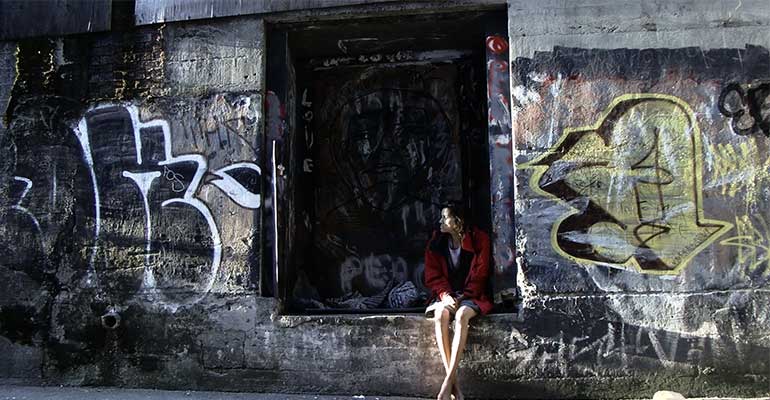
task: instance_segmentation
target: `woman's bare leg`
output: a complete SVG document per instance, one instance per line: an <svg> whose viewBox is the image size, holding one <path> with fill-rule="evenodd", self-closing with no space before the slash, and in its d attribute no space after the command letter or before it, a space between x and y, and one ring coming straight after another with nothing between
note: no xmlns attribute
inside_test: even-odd
<svg viewBox="0 0 770 400"><path fill-rule="evenodd" d="M451 351L449 333L449 322L451 318L451 314L447 308L443 308L439 313L437 309L435 320L435 331L437 343L444 367L445 367L445 371L448 375ZM455 400L463 400L463 396L458 384L454 384L452 389L451 394L455 396Z"/></svg>
<svg viewBox="0 0 770 400"><path fill-rule="evenodd" d="M448 370L437 399L446 400L450 399L450 393L454 388L460 394L459 385L456 379L457 370L466 342L468 330L468 321L477 314L475 310L466 306L461 306L455 315L454 335L451 348L451 352Z"/></svg>
<svg viewBox="0 0 770 400"><path fill-rule="evenodd" d="M435 325L435 331L436 339L440 354L446 371L449 371L450 351L449 324L451 314L445 307L440 310L436 310L436 316L434 317Z"/></svg>

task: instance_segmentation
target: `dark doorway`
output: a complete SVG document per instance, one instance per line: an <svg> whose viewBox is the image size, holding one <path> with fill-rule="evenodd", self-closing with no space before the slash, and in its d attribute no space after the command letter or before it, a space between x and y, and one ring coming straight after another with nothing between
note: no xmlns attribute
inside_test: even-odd
<svg viewBox="0 0 770 400"><path fill-rule="evenodd" d="M285 236L291 243L290 265L282 273L287 312L398 312L422 310L427 295L422 278L425 245L438 222L441 206L450 202L464 205L476 225L490 232L490 189L487 120L486 28L495 15L480 12L451 15L431 15L363 20L353 23L320 25L286 30L287 52L291 53L293 88L294 133L290 145L289 171L295 171L290 184L293 216L286 219L292 234Z"/></svg>

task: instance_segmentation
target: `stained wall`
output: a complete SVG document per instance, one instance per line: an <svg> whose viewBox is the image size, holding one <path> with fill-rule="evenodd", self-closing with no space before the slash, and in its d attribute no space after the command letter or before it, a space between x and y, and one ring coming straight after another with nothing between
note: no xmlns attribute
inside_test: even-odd
<svg viewBox="0 0 770 400"><path fill-rule="evenodd" d="M267 143L291 134L283 105L268 88L265 19L257 15L116 29L108 33L27 39L0 44L0 109L3 113L0 160L0 377L3 382L316 393L354 393L434 396L440 383L442 367L432 337L433 326L419 315L281 315L277 300L260 291L261 265L273 233L266 226L270 180ZM767 84L770 80L770 9L762 2L592 2L508 2L509 57L493 42L493 66L510 66L510 116L506 119L505 101L494 105L495 128L490 130L490 169L495 262L500 271L516 271L520 302L518 313L493 315L474 322L460 376L470 397L646 397L662 387L693 395L766 395L769 383L767 223ZM301 11L301 16L332 19L336 16L435 12L442 7L412 5ZM492 90L503 93L506 79L498 76Z"/></svg>
<svg viewBox="0 0 770 400"><path fill-rule="evenodd" d="M767 387L767 285L770 268L766 252L768 192L763 183L767 175L767 81L770 68L767 5L753 2L585 2L567 5L551 1L537 6L514 1L509 2L514 134L517 244L520 287L524 294L525 314L560 313L564 324L552 330L553 337L535 337L555 347L554 376L628 377L640 373L668 374L672 377L692 377L696 381L760 382ZM589 361L583 358L584 352L602 349ZM600 333L604 339L583 341Z"/></svg>
<svg viewBox="0 0 770 400"><path fill-rule="evenodd" d="M225 294L233 298L254 297L259 268L259 241L262 174L260 166L263 96L261 91L262 25L258 19L247 25L224 22L200 26L158 26L95 35L32 39L4 44L3 93L3 157L2 260L3 377L35 380L56 379L83 384L115 381L121 374L117 354L136 368L155 370L169 358L186 352L210 327L203 320L189 323L196 331L181 333L168 327L163 317L209 316L196 310Z"/></svg>

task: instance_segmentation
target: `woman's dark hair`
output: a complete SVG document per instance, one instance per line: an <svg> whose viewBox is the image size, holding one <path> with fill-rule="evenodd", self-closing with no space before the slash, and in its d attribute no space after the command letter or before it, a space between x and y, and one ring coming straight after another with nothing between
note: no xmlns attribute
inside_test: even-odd
<svg viewBox="0 0 770 400"><path fill-rule="evenodd" d="M452 214L456 216L461 222L463 230L467 230L471 225L471 221L466 216L467 214L465 208L461 203L457 202L450 202L445 204L441 208L441 210L447 208L451 210Z"/></svg>
<svg viewBox="0 0 770 400"><path fill-rule="evenodd" d="M451 210L453 214L462 220L467 223L465 209L460 202L449 202L442 205L441 210L447 208Z"/></svg>

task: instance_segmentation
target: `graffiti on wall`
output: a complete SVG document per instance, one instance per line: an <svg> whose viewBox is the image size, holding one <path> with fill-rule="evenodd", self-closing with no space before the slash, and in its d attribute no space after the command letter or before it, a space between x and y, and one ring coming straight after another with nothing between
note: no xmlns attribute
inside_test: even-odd
<svg viewBox="0 0 770 400"><path fill-rule="evenodd" d="M769 81L770 52L765 47L748 45L744 48L619 48L597 49L556 47L511 61L517 177L521 183L516 197L519 214L516 222L525 252L517 259L524 263L526 280L541 291L643 291L674 290L673 281L683 290L693 290L702 286L731 288L737 280L751 288L766 283L761 262L753 271L749 267L763 258L761 236L738 232L740 216L751 215L753 227L760 231L764 229L755 216L767 208L770 168L769 143L761 128L762 117L767 117L768 100L760 88ZM609 172L609 179L593 179L587 171L598 171L597 167L579 168L569 150L576 155L589 137L564 141L565 133L585 125L597 125L620 96L636 93L680 99L682 107L672 106L677 115L690 115L692 131L672 140L640 130L646 150L657 140L659 168L643 168L656 165L654 157L638 164L639 158L625 160L625 178ZM667 213L676 212L669 204L689 212L697 223L671 225L673 221L654 221L652 210L662 202ZM632 130L600 145L615 156L624 141L634 143L637 134ZM681 154L693 159L690 175L670 170ZM658 246L668 238L684 243L681 253L674 248L645 249ZM628 129L628 123L613 121L611 116L604 123L608 131ZM640 107L632 107L627 114L640 123L648 118ZM653 240L641 247L649 256L641 264L635 258L646 236ZM580 215L591 214L610 221L584 221L578 224ZM644 198L642 214L629 223L626 219L639 213L638 197ZM604 162L591 144L584 153ZM692 227L701 231L697 234L672 234ZM680 274L675 278L658 280L654 274ZM573 190L573 194L552 193L560 186ZM682 145L687 141L700 147L683 152ZM552 177L572 175L560 182L545 182ZM658 250L666 252L669 262L655 256ZM640 226L636 233L628 230L629 224ZM637 183L630 187L631 174L636 174ZM745 244L756 250L757 260L751 261L753 252ZM664 265L650 264L649 260L665 261ZM531 165L538 157L545 165ZM691 242L709 243L704 248ZM653 173L651 181L642 173ZM535 173L543 177L532 181Z"/></svg>
<svg viewBox="0 0 770 400"><path fill-rule="evenodd" d="M770 277L770 226L765 218L761 213L753 216L745 215L734 218L737 234L721 241L720 245L731 246L737 249L737 263L745 267L745 273L750 276L766 279Z"/></svg>
<svg viewBox="0 0 770 400"><path fill-rule="evenodd" d="M767 350L755 345L738 342L732 338L724 336L706 337L620 322L602 322L592 324L579 334L566 328L550 336L533 336L514 330L506 341L505 358L516 361L516 368L529 373L536 371L541 374L553 377L584 376L599 376L616 374L620 371L644 369L657 370L661 368L690 368L694 365L705 368L714 364L725 354L729 354L741 360L747 360L764 355Z"/></svg>
<svg viewBox="0 0 770 400"><path fill-rule="evenodd" d="M407 90L381 89L353 99L342 107L337 117L342 134L330 136L331 153L337 176L341 178L343 184L340 194L346 195L333 207L338 207L353 203L381 211L390 211L401 208L404 203L412 199L427 199L431 197L431 189L437 187L441 178L440 171L456 175L458 166L449 162L452 157L451 140L451 123L438 101L427 94Z"/></svg>
<svg viewBox="0 0 770 400"><path fill-rule="evenodd" d="M201 196L202 189L209 185L217 188L238 205L249 210L261 207L261 168L250 161L237 162L214 170L209 170L207 158L200 154L173 154L174 147L168 122L160 119L142 122L135 106L102 106L89 111L79 122L74 132L82 148L85 163L93 185L95 226L94 231L95 242L91 250L89 265L91 269L114 268L108 260L99 260L100 245L105 242L124 248L137 245L122 243L125 233L142 227L142 239L140 254L143 259L140 292L167 298L166 288L179 288L181 281L184 288L194 293L193 298L173 297L180 303L197 300L211 289L220 266L222 255L222 244L218 227L212 211ZM189 263L176 261L169 258L180 250L194 253Z"/></svg>
<svg viewBox="0 0 770 400"><path fill-rule="evenodd" d="M218 273L224 256L231 257L237 249L222 242L232 240L232 231L223 230L221 224L240 209L246 211L263 207L261 168L249 159L241 159L238 150L219 156L205 147L198 154L185 149L192 140L185 131L173 136L169 122L162 119L142 121L139 109L131 105L106 105L84 111L75 103L59 97L22 103L15 109L8 144L4 146L4 169L9 172L0 183L3 196L0 204L0 252L4 266L24 272L39 281L45 273L53 273L62 264L74 272L71 283L93 288L116 303L143 296L173 307L197 302L210 290L217 279L230 279L230 272ZM246 104L239 97L234 104ZM228 124L235 120L226 114Z"/></svg>
<svg viewBox="0 0 770 400"><path fill-rule="evenodd" d="M345 292L350 293L354 291L354 286L353 282L358 279L363 280L362 284L377 292L381 291L387 287L391 282L404 282L409 279L407 263L402 257L392 257L389 255L386 254L382 255L371 255L364 257L360 257L352 256L345 259L340 268L340 280L342 283L342 288Z"/></svg>
<svg viewBox="0 0 770 400"><path fill-rule="evenodd" d="M508 43L505 37L492 35L486 38L487 54L487 92L489 106L488 117L490 126L500 126L500 133L510 133L511 121L510 103L509 99L510 91L509 84L510 80L508 58Z"/></svg>
<svg viewBox="0 0 770 400"><path fill-rule="evenodd" d="M701 134L692 110L684 101L672 96L656 94L629 94L615 98L593 125L566 129L558 141L542 156L521 167L534 169L530 184L535 191L554 198L571 208L553 224L551 235L552 245L563 256L577 262L633 267L642 272L656 274L678 273L697 254L715 241L733 226L729 223L705 218L702 204Z"/></svg>
<svg viewBox="0 0 770 400"><path fill-rule="evenodd" d="M82 160L76 141L69 128L64 122L77 117L75 102L60 98L46 98L41 100L20 102L14 112L14 117L3 139L1 168L5 173L0 181L0 264L24 273L41 283L45 273L54 271L60 261L54 253L63 247L60 239L69 233L84 234L84 218L72 218L72 214L79 215L87 205L75 202L77 188L88 187L88 182L80 169Z"/></svg>
<svg viewBox="0 0 770 400"><path fill-rule="evenodd" d="M8 201L0 210L0 224L2 228L0 236L0 254L3 260L1 265L7 265L13 269L25 272L27 276L33 277L39 280L41 276L41 271L46 268L44 257L46 246L45 242L46 238L41 228L41 224L36 217L28 208L28 201L27 196L33 185L32 179L21 176L12 176L7 189ZM25 249L18 249L18 243L26 243Z"/></svg>
<svg viewBox="0 0 770 400"><path fill-rule="evenodd" d="M762 134L770 138L770 82L764 81L758 81L747 84L731 83L723 88L718 101L718 107L722 115L730 120L730 126L735 134L742 135L757 135Z"/></svg>
<svg viewBox="0 0 770 400"><path fill-rule="evenodd" d="M739 143L720 143L708 145L708 153L713 159L713 171L711 179L706 183L706 188L721 188L720 192L722 196L733 198L742 194L746 204L753 204L758 200L764 187L770 182L770 157L766 157L758 147L757 142L758 138L751 137Z"/></svg>
<svg viewBox="0 0 770 400"><path fill-rule="evenodd" d="M11 208L22 214L29 219L29 222L33 225L36 232L41 233L40 223L37 219L22 203L33 184L31 180L25 177L13 176L13 183L10 188L9 192L12 205Z"/></svg>
<svg viewBox="0 0 770 400"><path fill-rule="evenodd" d="M422 288L422 277L417 275L429 234L438 218L439 204L462 198L462 172L457 90L461 70L455 64L407 66L396 68L373 65L360 68L306 72L313 84L302 90L300 116L304 133L299 159L307 176L303 184L306 218L308 256L300 266L326 303L333 307L369 307L373 304L385 305L389 292L408 282L415 288ZM406 304L410 302L396 301L392 304Z"/></svg>
<svg viewBox="0 0 770 400"><path fill-rule="evenodd" d="M488 132L488 149L492 166L498 166L489 169L492 211L492 226L494 242L493 250L494 269L493 292L497 303L512 303L516 293L515 270L515 243L514 233L510 228L514 222L514 209L512 200L516 180L513 175L512 128L510 96L510 83L509 46L507 37L503 35L489 35L486 39L486 60Z"/></svg>

